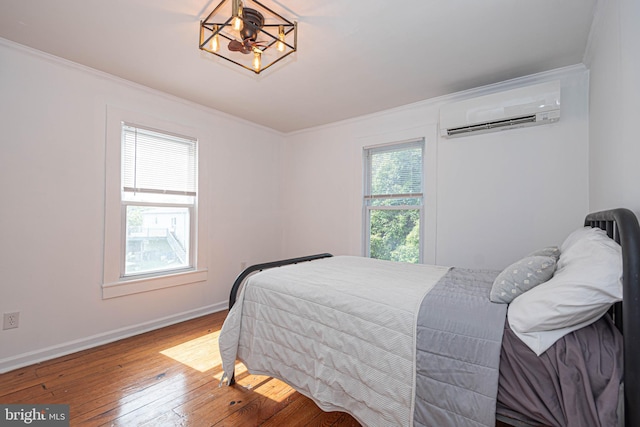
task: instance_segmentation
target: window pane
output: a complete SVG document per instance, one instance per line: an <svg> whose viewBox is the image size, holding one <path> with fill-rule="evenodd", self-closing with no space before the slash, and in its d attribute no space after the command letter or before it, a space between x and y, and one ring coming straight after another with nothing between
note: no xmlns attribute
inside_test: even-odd
<svg viewBox="0 0 640 427"><path fill-rule="evenodd" d="M122 178L123 188L127 191L195 194L197 183L197 162L196 141L189 139L124 124L122 130L123 153L122 164Z"/></svg>
<svg viewBox="0 0 640 427"><path fill-rule="evenodd" d="M364 220L368 227L364 235L366 255L375 258L396 261L416 263L422 262L421 221L424 205L423 161L424 139L419 139L367 148L364 152L365 159Z"/></svg>
<svg viewBox="0 0 640 427"><path fill-rule="evenodd" d="M419 245L420 227L420 209L394 210L381 210L371 209L370 214L370 256L374 258L395 261L414 263L420 262L420 249Z"/></svg>
<svg viewBox="0 0 640 427"><path fill-rule="evenodd" d="M422 146L410 146L401 149L378 151L371 151L370 180L370 195L397 194L418 194L422 193Z"/></svg>
<svg viewBox="0 0 640 427"><path fill-rule="evenodd" d="M190 267L190 209L183 207L162 207L134 206L128 205L126 209L126 240L125 275L143 274Z"/></svg>

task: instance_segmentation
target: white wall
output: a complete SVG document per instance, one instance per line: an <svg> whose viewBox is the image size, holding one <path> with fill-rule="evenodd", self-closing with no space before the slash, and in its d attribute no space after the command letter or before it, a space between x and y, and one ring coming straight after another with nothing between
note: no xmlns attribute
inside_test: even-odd
<svg viewBox="0 0 640 427"><path fill-rule="evenodd" d="M0 228L3 242L0 246L0 312L20 311L20 328L0 332L0 371L227 307L228 291L243 262L251 263L326 251L336 254L362 254L362 147L417 137L427 138L427 198L437 201L426 206L426 261L463 267L500 268L536 247L556 243L578 224L588 210L588 73L582 66L561 70L414 104L377 114L285 136L223 114L0 40L0 123L3 129L0 150ZM153 116L202 130L202 164L208 180L207 211L209 276L207 282L105 300L101 299L105 176L105 113L108 105ZM555 79L562 82L562 118L557 124L449 140L437 138L438 107L446 102Z"/></svg>
<svg viewBox="0 0 640 427"><path fill-rule="evenodd" d="M640 118L640 38L640 3L636 0L599 0L585 60L590 69L590 206L593 211L625 206L640 216L640 138L638 130L638 122Z"/></svg>
<svg viewBox="0 0 640 427"><path fill-rule="evenodd" d="M229 290L243 260L252 263L281 257L280 238L281 198L277 165L281 162L283 138L280 134L184 101L0 40L0 237L0 313L20 311L19 329L0 331L0 371L191 317L226 308ZM125 108L197 129L206 137L201 140L201 172L208 178L208 194L200 194L201 201L207 205L207 217L203 219L208 231L207 264L210 271L206 282L104 300L101 295L104 230L105 154L105 117L107 105Z"/></svg>
<svg viewBox="0 0 640 427"><path fill-rule="evenodd" d="M290 256L328 251L337 254L362 255L362 147L378 143L397 141L412 137L424 136L427 142L428 188L426 240L428 249L427 262L473 268L502 268L532 250L545 245L558 244L570 231L579 226L588 210L588 71L580 66L525 78L411 105L375 115L287 135L283 175L285 208L284 241L285 253ZM562 118L557 124L452 139L442 139L437 136L439 107L446 102L556 79L561 80L562 98Z"/></svg>

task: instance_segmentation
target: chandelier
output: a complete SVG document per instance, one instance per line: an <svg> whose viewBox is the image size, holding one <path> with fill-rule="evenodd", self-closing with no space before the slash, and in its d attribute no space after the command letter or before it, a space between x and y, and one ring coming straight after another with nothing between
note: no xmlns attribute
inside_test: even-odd
<svg viewBox="0 0 640 427"><path fill-rule="evenodd" d="M297 50L297 22L291 22L257 1L245 2L252 7L247 7L242 0L223 0L206 18L200 22L200 33L199 48L231 62L257 74L265 70Z"/></svg>

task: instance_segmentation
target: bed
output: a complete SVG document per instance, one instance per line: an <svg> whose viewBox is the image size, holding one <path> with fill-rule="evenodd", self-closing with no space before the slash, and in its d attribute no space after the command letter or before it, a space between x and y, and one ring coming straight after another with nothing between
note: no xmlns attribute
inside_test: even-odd
<svg viewBox="0 0 640 427"><path fill-rule="evenodd" d="M495 426L496 420L515 426L560 425L640 426L640 228L634 214L625 208L588 214L584 223L558 245L539 249L501 271L475 270L445 266L411 265L361 258L322 254L255 265L240 273L231 290L229 312L219 339L225 381L233 385L235 360L243 361L251 373L279 378L315 401L322 410L348 412L366 426Z"/></svg>

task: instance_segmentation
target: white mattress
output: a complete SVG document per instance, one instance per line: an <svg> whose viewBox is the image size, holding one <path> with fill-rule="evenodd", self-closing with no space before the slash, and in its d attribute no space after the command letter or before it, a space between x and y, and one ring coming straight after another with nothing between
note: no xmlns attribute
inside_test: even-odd
<svg viewBox="0 0 640 427"><path fill-rule="evenodd" d="M282 379L303 394L311 398L325 411L347 411L366 426L411 425L414 390L416 317L423 297L447 271L449 267L397 263L358 257L344 257L331 258L263 271L249 278L223 326L219 342L225 375L232 374L236 358L244 362L250 372Z"/></svg>

